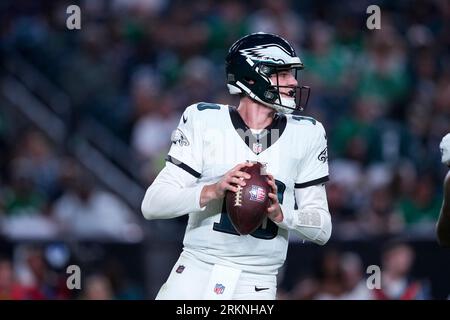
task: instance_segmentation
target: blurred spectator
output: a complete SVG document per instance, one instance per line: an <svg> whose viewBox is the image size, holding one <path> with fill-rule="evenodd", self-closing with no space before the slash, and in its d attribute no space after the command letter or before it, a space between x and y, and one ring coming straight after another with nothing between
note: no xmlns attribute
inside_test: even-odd
<svg viewBox="0 0 450 320"><path fill-rule="evenodd" d="M70 163L69 162L63 172L64 184L67 190L55 204L53 214L61 226L63 234L80 239L106 239L122 241L138 241L141 237L140 230L135 224L135 219L131 212L125 204L112 194L95 186L92 177L88 176Z"/></svg>
<svg viewBox="0 0 450 320"><path fill-rule="evenodd" d="M104 268L104 272L110 283L112 288L115 293L115 297L120 300L139 300L144 298L143 288L132 280L131 280L129 275L127 275L122 264L117 259L113 259L108 261Z"/></svg>
<svg viewBox="0 0 450 320"><path fill-rule="evenodd" d="M133 78L131 92L137 120L132 131L131 144L141 157L147 161L157 159L161 153L167 153L171 143L169 138L172 131L176 127L179 115L174 113L174 97L170 95L164 95L160 93L161 87L157 79L152 74L151 69L145 68L135 74L135 78Z"/></svg>
<svg viewBox="0 0 450 320"><path fill-rule="evenodd" d="M59 189L58 181L59 177L59 161L54 149L43 135L42 133L35 131L29 131L25 133L24 137L17 147L16 156L11 160L12 172L21 173L22 176L31 180L33 189L42 195L46 195L51 201L58 195Z"/></svg>
<svg viewBox="0 0 450 320"><path fill-rule="evenodd" d="M356 101L352 109L351 115L343 117L337 124L335 130L335 134L330 136L330 146L337 157L341 157L345 159L356 161L361 164L366 165L372 162L380 160L382 155L381 148L380 133L378 129L375 125L375 121L382 115L382 106L374 100L367 97L363 97Z"/></svg>
<svg viewBox="0 0 450 320"><path fill-rule="evenodd" d="M82 299L89 300L114 300L114 293L112 289L111 284L107 277L101 274L96 274L87 277L85 283L83 287L84 294L82 295Z"/></svg>
<svg viewBox="0 0 450 320"><path fill-rule="evenodd" d="M320 282L315 278L311 276L305 276L298 280L291 291L287 295L286 293L285 299L296 300L312 300L318 295L320 288Z"/></svg>
<svg viewBox="0 0 450 320"><path fill-rule="evenodd" d="M348 72L350 65L350 56L345 49L337 46L333 41L334 31L330 26L322 22L316 22L312 27L309 36L309 50L304 52L304 62L308 69L306 80L309 86L318 90L325 90L325 92L334 92L336 95L338 89L345 86L351 73Z"/></svg>
<svg viewBox="0 0 450 320"><path fill-rule="evenodd" d="M395 300L416 300L429 299L429 289L427 283L411 278L411 273L414 260L414 252L409 245L399 242L391 242L393 243L388 243L382 253L381 280L381 289L373 289L374 298L378 300L394 299Z"/></svg>
<svg viewBox="0 0 450 320"><path fill-rule="evenodd" d="M249 27L251 32L265 32L277 34L291 41L293 41L294 45L300 42L304 36L302 18L294 11L291 8L290 0L282 0L278 1L264 0L259 10L249 17Z"/></svg>
<svg viewBox="0 0 450 320"><path fill-rule="evenodd" d="M209 29L208 46L213 52L211 54L219 60L222 60L222 52L228 48L228 44L233 43L235 40L240 38L248 33L248 28L249 21L245 18L246 12L246 6L242 1L236 0L229 0L225 1L221 1L216 4L218 12L209 17L208 21Z"/></svg>
<svg viewBox="0 0 450 320"><path fill-rule="evenodd" d="M341 254L338 250L334 249L329 249L325 251L323 258L321 262L318 277L319 282L320 280L320 285L318 294L313 298L319 300L328 300L337 299L344 293L343 280L343 274L340 265Z"/></svg>
<svg viewBox="0 0 450 320"><path fill-rule="evenodd" d="M68 299L70 296L70 292L66 285L66 274L59 274L52 270L46 260L42 248L38 246L21 246L16 251L16 255L14 264L18 274L18 279L20 283L25 289L25 294L24 299L37 300L60 299Z"/></svg>
<svg viewBox="0 0 450 320"><path fill-rule="evenodd" d="M51 193L39 189L39 184L35 181L39 181L41 177L45 177L45 162L41 168L35 168L31 171L28 171L32 168L17 167L12 171L11 184L4 192L3 205L6 214L0 226L0 232L13 239L39 239L52 238L58 236L58 228L52 216L49 207L49 200L47 197L51 198ZM56 180L47 186L51 189L56 188ZM57 177L53 177L50 179L57 179ZM33 181L33 176L37 178Z"/></svg>
<svg viewBox="0 0 450 320"><path fill-rule="evenodd" d="M16 281L13 268L12 263L7 257L0 256L0 300L20 300L26 298L26 293L23 287Z"/></svg>
<svg viewBox="0 0 450 320"><path fill-rule="evenodd" d="M372 33L372 37L369 39L368 50L357 89L359 96L369 97L389 106L390 103L398 102L405 98L409 84L406 69L406 58L403 43L396 30L385 19L383 23L383 27L380 32Z"/></svg>
<svg viewBox="0 0 450 320"><path fill-rule="evenodd" d="M363 271L363 266L362 262L360 258L357 254L351 252L347 252L342 254L340 264L340 268L342 269L342 273L344 292L340 297L340 299L345 300L368 300L372 299L372 295L371 290L368 289L365 277Z"/></svg>
<svg viewBox="0 0 450 320"><path fill-rule="evenodd" d="M400 213L395 208L393 196L390 189L386 186L375 189L370 195L370 202L368 207L363 207L359 215L359 219L362 229L362 235L383 236L390 236L400 233L404 226Z"/></svg>
<svg viewBox="0 0 450 320"><path fill-rule="evenodd" d="M417 228L417 224L420 223L425 227L429 227L430 223L434 227L434 223L437 219L440 209L442 201L442 196L435 191L435 184L432 177L429 175L424 175L419 177L412 192L399 200L397 204L400 210L406 224L409 226L415 225Z"/></svg>
<svg viewBox="0 0 450 320"><path fill-rule="evenodd" d="M29 213L32 214L37 214L44 204L46 200L43 194L39 193L33 186L33 182L29 176L27 176L20 171L13 171L10 188L7 189L4 194L4 207L8 215L17 215Z"/></svg>

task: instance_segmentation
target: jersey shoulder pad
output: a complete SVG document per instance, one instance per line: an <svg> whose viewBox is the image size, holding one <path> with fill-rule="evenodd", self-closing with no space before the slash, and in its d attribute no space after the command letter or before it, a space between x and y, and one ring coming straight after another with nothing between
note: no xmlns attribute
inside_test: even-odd
<svg viewBox="0 0 450 320"><path fill-rule="evenodd" d="M306 135L310 137L318 137L323 136L326 141L327 137L324 127L321 122L311 117L294 115L288 115L288 123L293 126L296 126L293 128L302 129L297 132L303 136Z"/></svg>

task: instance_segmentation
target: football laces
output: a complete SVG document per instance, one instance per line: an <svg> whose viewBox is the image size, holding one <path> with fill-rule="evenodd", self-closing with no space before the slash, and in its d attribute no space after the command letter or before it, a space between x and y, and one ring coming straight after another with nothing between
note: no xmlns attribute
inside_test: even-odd
<svg viewBox="0 0 450 320"><path fill-rule="evenodd" d="M242 186L238 185L237 188L238 189L235 195L235 201L234 206L240 206L238 207L242 206L242 188L243 190Z"/></svg>

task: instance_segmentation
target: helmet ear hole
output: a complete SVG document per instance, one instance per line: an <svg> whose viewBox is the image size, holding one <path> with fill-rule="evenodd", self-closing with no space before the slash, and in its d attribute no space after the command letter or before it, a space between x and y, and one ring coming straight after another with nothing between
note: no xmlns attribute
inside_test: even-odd
<svg viewBox="0 0 450 320"><path fill-rule="evenodd" d="M274 101L275 95L275 94L270 91L266 91L264 94L265 98L272 101L273 99Z"/></svg>
<svg viewBox="0 0 450 320"><path fill-rule="evenodd" d="M251 85L255 84L255 80L251 79L247 77L244 78L244 79L247 83Z"/></svg>

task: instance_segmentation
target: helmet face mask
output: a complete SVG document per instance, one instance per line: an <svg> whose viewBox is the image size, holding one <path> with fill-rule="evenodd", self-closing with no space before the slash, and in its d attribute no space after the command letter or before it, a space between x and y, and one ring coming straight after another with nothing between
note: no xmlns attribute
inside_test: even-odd
<svg viewBox="0 0 450 320"><path fill-rule="evenodd" d="M285 40L278 36L265 33L255 33L242 38L234 43L231 47L226 59L227 85L231 94L245 94L257 101L282 113L291 113L296 110L301 111L306 106L309 96L309 87L298 85L298 79L299 71L303 69L303 64L290 44ZM297 81L296 85L280 85L279 73L290 71Z"/></svg>
<svg viewBox="0 0 450 320"><path fill-rule="evenodd" d="M273 104L273 108L279 112L286 113L291 113L294 111L303 111L309 99L310 92L310 88L307 86L298 86L280 85L279 77L279 73L284 71L288 71L293 73L293 77L295 78L297 83L299 83L299 71L303 69L298 67L292 68L275 67L273 72L276 76L276 80L273 86L276 93L276 98ZM284 96L283 92L289 96L289 98Z"/></svg>

